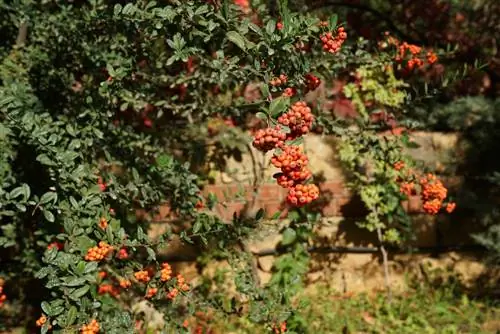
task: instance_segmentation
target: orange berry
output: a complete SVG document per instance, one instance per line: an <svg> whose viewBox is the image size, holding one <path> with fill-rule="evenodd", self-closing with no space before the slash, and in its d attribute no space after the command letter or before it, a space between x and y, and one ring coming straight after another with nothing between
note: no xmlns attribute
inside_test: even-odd
<svg viewBox="0 0 500 334"><path fill-rule="evenodd" d="M445 210L449 213L451 213L455 210L456 206L456 203L454 202L449 202L446 206Z"/></svg>
<svg viewBox="0 0 500 334"><path fill-rule="evenodd" d="M99 224L98 224L101 229L105 230L107 228L108 222L106 218L105 217L101 217L99 221Z"/></svg>
<svg viewBox="0 0 500 334"><path fill-rule="evenodd" d="M157 288L149 288L146 293L146 298L152 298L155 294L156 296L156 294L158 290Z"/></svg>
<svg viewBox="0 0 500 334"><path fill-rule="evenodd" d="M140 270L142 271L135 272L134 275L134 276L138 281L146 283L149 282L150 278L148 271L144 270Z"/></svg>

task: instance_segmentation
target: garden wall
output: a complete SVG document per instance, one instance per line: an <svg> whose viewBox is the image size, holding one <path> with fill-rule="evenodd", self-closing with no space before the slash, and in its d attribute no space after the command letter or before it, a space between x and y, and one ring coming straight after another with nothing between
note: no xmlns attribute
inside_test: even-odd
<svg viewBox="0 0 500 334"><path fill-rule="evenodd" d="M313 247L351 247L376 248L376 236L358 227L354 221L364 213L362 203L351 194L345 185L346 179L337 157L334 138L312 134L307 136L304 143L313 173L319 178L322 195L317 208L324 216L315 229L315 237L310 241ZM214 193L221 202L214 210L225 219L230 220L235 212L254 215L259 208L265 208L268 219L281 210L283 218L287 213L284 205L286 190L277 185L272 177L276 170L268 163L271 154L265 155L255 150L243 156L241 161L228 160L226 171L217 172L215 184L207 185L204 189L204 194ZM360 253L313 253L308 278L309 282L326 281L341 291L365 291L383 287L383 272L378 252L361 251ZM425 275L429 263L433 268L446 269L463 277L465 284L476 284L480 277L486 276L486 269L475 252L448 252L440 254L397 254L390 257L391 274L394 286L404 288L407 273L419 276ZM420 199L416 195L404 205L413 216L417 233L413 245L419 247L454 246L471 244L470 233L477 231L477 227L454 215L449 218L431 217L421 213ZM439 172L446 170L446 164L456 158L458 138L456 134L414 132L411 137L421 146L410 151L414 157L425 162L426 166ZM262 223L258 234L248 245L249 250L254 253L261 283L267 282L270 278L275 255L269 255L278 244L281 238L279 230L288 224L286 220L268 220ZM198 274L195 264L181 259L193 259L196 255L196 250L174 242L164 254L167 258L182 260L176 264L194 279ZM451 189L459 189L461 177L447 177L444 184ZM212 273L228 264L216 263L208 266L204 273ZM254 193L254 183L260 184Z"/></svg>

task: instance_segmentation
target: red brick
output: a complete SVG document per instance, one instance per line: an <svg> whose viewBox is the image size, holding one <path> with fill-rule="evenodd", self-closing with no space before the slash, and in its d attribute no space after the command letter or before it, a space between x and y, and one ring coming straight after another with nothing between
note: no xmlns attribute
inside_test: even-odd
<svg viewBox="0 0 500 334"><path fill-rule="evenodd" d="M282 187L276 184L264 184L259 187L258 192L258 197L259 201L267 202L268 201L275 201L279 202L282 200L283 196Z"/></svg>
<svg viewBox="0 0 500 334"><path fill-rule="evenodd" d="M279 212L280 212L280 216L277 218L284 219L288 214L288 207L284 204L286 203L274 202L267 202L269 203L264 203L262 207L263 207L266 212L266 218L270 218L272 217Z"/></svg>
<svg viewBox="0 0 500 334"><path fill-rule="evenodd" d="M408 202L408 213L418 213L422 212L422 202L420 197L418 196L410 196Z"/></svg>

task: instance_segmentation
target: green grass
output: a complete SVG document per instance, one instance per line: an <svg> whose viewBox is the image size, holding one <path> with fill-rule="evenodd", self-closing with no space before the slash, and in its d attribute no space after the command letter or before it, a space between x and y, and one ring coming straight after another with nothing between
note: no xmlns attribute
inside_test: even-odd
<svg viewBox="0 0 500 334"><path fill-rule="evenodd" d="M299 299L305 304L299 315L307 322L307 333L321 334L334 333L343 333L426 334L485 333L500 333L500 309L498 304L491 301L470 300L466 295L458 295L450 289L439 288L438 290L423 288L412 290L402 295L395 295L389 304L386 295L381 293L370 296L364 294L353 296L342 296L323 286L315 291L303 296ZM261 329L251 325L244 319L222 319L218 323L216 333L266 333Z"/></svg>

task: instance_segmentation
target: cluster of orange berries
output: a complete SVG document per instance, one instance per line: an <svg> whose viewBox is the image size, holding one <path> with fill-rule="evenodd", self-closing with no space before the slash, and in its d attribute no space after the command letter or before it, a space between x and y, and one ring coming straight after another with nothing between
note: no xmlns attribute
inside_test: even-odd
<svg viewBox="0 0 500 334"><path fill-rule="evenodd" d="M100 326L97 320L93 319L90 323L81 327L80 332L83 334L95 334L99 332L100 328Z"/></svg>
<svg viewBox="0 0 500 334"><path fill-rule="evenodd" d="M105 242L104 241L100 241L98 245L88 249L87 253L85 256L85 260L88 261L100 261L102 260L109 254L113 251L113 247L109 245Z"/></svg>
<svg viewBox="0 0 500 334"><path fill-rule="evenodd" d="M254 136L253 145L256 148L261 151L266 152L276 148L277 147L282 147L287 137L285 133L281 131L281 126L277 126L273 128L269 127L265 129L261 129L256 132Z"/></svg>
<svg viewBox="0 0 500 334"><path fill-rule="evenodd" d="M408 59L406 63L405 70L410 72L411 71L423 67L426 60L429 65L431 65L438 61L438 57L434 52L430 51L424 52L423 48L416 45L405 42L400 44L399 41L393 38L389 38L389 43L395 45L397 48L397 53L394 59L397 63L402 63L404 59ZM406 57L409 56L409 59Z"/></svg>
<svg viewBox="0 0 500 334"><path fill-rule="evenodd" d="M306 102L300 101L294 103L289 110L278 118L279 123L290 128L290 133L286 137L287 140L292 140L301 136L308 133L311 129L314 118L310 108L307 106Z"/></svg>
<svg viewBox="0 0 500 334"><path fill-rule="evenodd" d="M441 181L433 174L429 173L420 179L420 196L423 203L422 207L425 212L432 215L436 215L444 207L447 212L449 213L453 212L456 207L456 203L452 202L448 202L445 206L443 204L448 194L448 191ZM403 181L398 177L401 182L399 191L406 196L412 196L417 194L417 190L413 181ZM393 166L395 170L400 171L405 167L404 162L398 161ZM411 178L415 178L414 174Z"/></svg>
<svg viewBox="0 0 500 334"><path fill-rule="evenodd" d="M167 263L163 263L162 266L162 268L160 272L161 273L160 280L163 282L170 280L172 272L171 266Z"/></svg>
<svg viewBox="0 0 500 334"><path fill-rule="evenodd" d="M309 132L313 122L314 118L310 109L305 102L300 101L293 104L288 111L278 118L278 121L281 125L286 126L290 129L290 133L286 134L282 132L280 126L273 128L262 129L257 132L254 137L253 146L259 150L266 152L270 150L278 148L283 151L276 152L271 159L272 164L277 168L281 168L281 172L274 175L279 185L289 189L287 200L289 204L296 206L302 206L311 202L319 197L319 190L317 186L312 184L308 185L301 184L312 176L311 172L307 167L308 161L307 157L298 146L286 146L284 141L295 139Z"/></svg>
<svg viewBox="0 0 500 334"><path fill-rule="evenodd" d="M271 86L276 87L286 84L288 80L288 77L284 74L280 74L279 77L275 77L271 79L269 83Z"/></svg>
<svg viewBox="0 0 500 334"><path fill-rule="evenodd" d="M281 173L278 173L275 177L279 185L285 188L290 188L309 179L312 175L311 171L307 168L308 160L307 156L302 153L302 149L297 146L286 146L280 154L274 154L271 161L274 166L281 169Z"/></svg>
<svg viewBox="0 0 500 334"><path fill-rule="evenodd" d="M134 273L134 276L137 281L145 283L149 282L151 278L150 279L149 272L146 270L141 270L139 271Z"/></svg>
<svg viewBox="0 0 500 334"><path fill-rule="evenodd" d="M321 35L320 38L323 43L323 50L333 54L337 53L340 49L347 37L347 35L344 28L340 26L337 30L337 34L334 36L332 32L327 32Z"/></svg>
<svg viewBox="0 0 500 334"><path fill-rule="evenodd" d="M424 211L430 214L434 215L438 213L443 206L443 202L447 196L447 190L444 186L441 181L437 179L435 175L429 174L420 180L420 184L422 188L421 195L423 202L423 207ZM451 202L445 206L445 210L449 213L455 210L456 204Z"/></svg>
<svg viewBox="0 0 500 334"><path fill-rule="evenodd" d="M0 279L0 309L6 300L7 298L7 297L3 292L4 280L2 279Z"/></svg>
<svg viewBox="0 0 500 334"><path fill-rule="evenodd" d="M101 284L98 289L98 294L102 295L107 294L109 294L114 297L118 296L120 292L116 287L111 284Z"/></svg>
<svg viewBox="0 0 500 334"><path fill-rule="evenodd" d="M41 315L39 319L37 319L35 323L37 327L42 327L47 321L48 320L46 316L45 315ZM49 330L51 328L50 324L49 326Z"/></svg>

